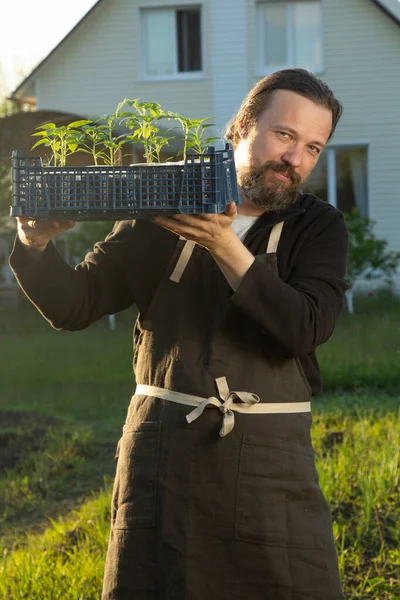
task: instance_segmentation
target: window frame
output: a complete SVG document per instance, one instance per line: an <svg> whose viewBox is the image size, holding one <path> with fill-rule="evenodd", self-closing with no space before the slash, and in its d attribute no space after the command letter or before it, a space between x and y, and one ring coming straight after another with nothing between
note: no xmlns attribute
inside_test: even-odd
<svg viewBox="0 0 400 600"><path fill-rule="evenodd" d="M204 6L202 2L196 2L192 4L184 4L180 5L176 3L149 6L147 5L139 5L137 9L138 11L138 20L140 32L140 54L145 60L140 60L139 75L139 81L144 82L171 81L193 80L204 79L205 75L204 68ZM151 75L146 72L147 52L146 40L144 35L143 18L145 12L157 10L171 10L175 12L182 10L192 10L197 8L200 12L200 29L201 51L201 60L202 70L198 71L188 71L178 72L178 49L176 35L175 36L175 53L174 60L175 72L169 75ZM175 34L177 33L175 28Z"/></svg>
<svg viewBox="0 0 400 600"><path fill-rule="evenodd" d="M257 76L262 77L270 74L276 71L289 68L294 68L298 66L295 59L294 52L294 16L293 5L297 2L306 1L304 0L255 0L255 46L256 68ZM287 18L287 45L286 49L288 58L288 63L269 67L264 63L264 45L263 41L264 37L263 22L259 12L263 4L285 4L287 7L287 14L290 18ZM314 74L321 74L324 70L325 47L324 38L324 0L314 0L319 3L321 10L321 23L320 30L322 50L321 63L318 68L312 71Z"/></svg>
<svg viewBox="0 0 400 600"><path fill-rule="evenodd" d="M326 163L327 169L326 173L327 177L327 199L328 203L337 208L337 190L336 167L336 154L337 150L344 149L348 150L361 148L366 150L366 162L367 172L366 183L367 187L366 202L366 214L368 218L373 219L373 215L371 198L372 190L372 165L371 146L369 142L355 140L350 142L345 142L328 145L323 152L326 156Z"/></svg>

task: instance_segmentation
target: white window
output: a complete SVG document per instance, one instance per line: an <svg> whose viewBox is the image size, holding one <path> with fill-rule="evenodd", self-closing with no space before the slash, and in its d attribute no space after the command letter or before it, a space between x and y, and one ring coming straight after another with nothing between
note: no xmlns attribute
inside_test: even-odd
<svg viewBox="0 0 400 600"><path fill-rule="evenodd" d="M201 24L201 7L175 8L142 9L141 14L142 47L143 55L143 75L152 78L167 78L181 75L188 76L201 73L202 69Z"/></svg>
<svg viewBox="0 0 400 600"><path fill-rule="evenodd" d="M302 67L314 72L319 72L323 70L322 34L323 30L321 0L293 0L289 2L277 0L269 0L257 3L256 11L257 23L257 67L259 75L267 74L280 69L294 67Z"/></svg>
<svg viewBox="0 0 400 600"><path fill-rule="evenodd" d="M362 216L368 216L368 152L366 146L350 146L348 147L328 147L321 156L317 164L311 173L303 188L304 192L312 193L320 198L329 202L344 213L350 213L355 206Z"/></svg>

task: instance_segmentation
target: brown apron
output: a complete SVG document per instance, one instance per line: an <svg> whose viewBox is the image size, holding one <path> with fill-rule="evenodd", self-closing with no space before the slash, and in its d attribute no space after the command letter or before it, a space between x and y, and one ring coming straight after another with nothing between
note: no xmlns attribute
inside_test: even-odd
<svg viewBox="0 0 400 600"><path fill-rule="evenodd" d="M319 486L310 434L311 412L299 409L310 401L311 391L298 360L278 356L268 335L231 301L232 291L211 255L198 245L179 240L171 263L146 315L140 315L135 327L135 373L140 392L145 385L160 388L160 397L154 397L155 392L133 396L117 451L117 469L113 492L111 530L106 563L102 600L343 600L329 509ZM281 223L272 230L266 254L255 257L277 273L276 249L282 227ZM203 411L178 401L162 398L162 390L172 390L187 398L214 399ZM244 414L239 410L249 398L260 398L258 405L266 414ZM221 394L221 380L233 391L243 391L229 396L229 408ZM186 418L193 410L197 412L189 424Z"/></svg>

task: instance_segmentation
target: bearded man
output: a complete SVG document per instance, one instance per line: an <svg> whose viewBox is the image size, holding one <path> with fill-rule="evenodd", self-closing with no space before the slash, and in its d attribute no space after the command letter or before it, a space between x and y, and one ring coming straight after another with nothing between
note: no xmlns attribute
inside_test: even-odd
<svg viewBox="0 0 400 600"><path fill-rule="evenodd" d="M305 70L293 69L276 72L255 84L225 133L233 145L242 201L238 207L231 203L223 215L178 216L116 223L112 233L75 269L64 263L49 239L72 223L45 223L19 218L18 235L10 263L23 290L56 329L79 330L107 314L116 313L135 303L140 311L135 327L134 369L137 383L117 451L118 462L112 501L111 527L102 600L343 600L328 506L319 486L310 433L311 420L310 399L321 391L321 380L315 353L316 347L329 339L344 302L347 238L343 215L328 204L300 189L335 130L342 108L327 85Z"/></svg>

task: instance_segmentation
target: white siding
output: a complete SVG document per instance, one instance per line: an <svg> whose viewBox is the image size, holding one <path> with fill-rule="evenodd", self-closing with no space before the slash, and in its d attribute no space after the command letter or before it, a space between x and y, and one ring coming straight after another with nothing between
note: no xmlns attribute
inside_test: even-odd
<svg viewBox="0 0 400 600"><path fill-rule="evenodd" d="M216 118L216 126L217 134L221 135L226 124L238 109L248 90L247 77L247 11L246 0L218 0L218 3L214 0L211 5L212 40L213 90L214 114Z"/></svg>
<svg viewBox="0 0 400 600"><path fill-rule="evenodd" d="M103 0L38 71L39 108L65 110L85 115L109 112L125 97L159 101L167 109L179 111L191 117L216 116L217 130L221 131L226 122L238 108L243 98L257 79L255 49L255 0L128 0ZM391 248L400 250L400 195L398 179L400 152L400 26L370 0L322 0L324 11L324 73L319 75L327 82L344 105L344 113L333 141L333 145L348 144L368 144L370 162L370 214L377 222L376 233L389 241ZM203 8L203 78L183 81L146 82L140 79L140 62L141 58L139 12L140 7L197 5Z"/></svg>
<svg viewBox="0 0 400 600"><path fill-rule="evenodd" d="M256 16L256 1L247 1L247 56L248 60L247 67L247 87L249 91L258 79L256 72L257 57L256 56L256 33L257 29Z"/></svg>
<svg viewBox="0 0 400 600"><path fill-rule="evenodd" d="M400 27L373 3L362 0L325 0L325 72L321 77L326 80L344 106L344 112L332 144L368 143L369 147L370 216L376 221L376 235L388 241L390 249L400 251L400 187L399 183L400 137ZM397 286L400 291L400 276L397 280Z"/></svg>
<svg viewBox="0 0 400 600"><path fill-rule="evenodd" d="M400 194L399 175L400 153L400 26L369 0L322 0L324 19L324 72L318 74L333 90L344 106L344 112L333 140L332 145L349 144L368 144L369 150L370 215L376 222L376 234L388 241L391 249L400 251ZM248 40L248 90L257 81L255 47L255 0L247 2Z"/></svg>
<svg viewBox="0 0 400 600"><path fill-rule="evenodd" d="M334 144L368 143L370 154L370 185L371 217L377 221L376 231L379 236L388 240L392 248L400 251L400 188L399 183L400 135L400 27L374 4L364 0L325 0L325 71L322 76L327 82L344 105L344 112L333 141Z"/></svg>
<svg viewBox="0 0 400 600"><path fill-rule="evenodd" d="M102 114L113 111L125 97L156 101L169 110L178 111L190 117L203 117L212 115L212 90L210 56L209 0L189 0L172 2L168 0L116 0L111 3L104 0L96 6L91 15L78 26L55 53L38 71L38 78L40 82L40 104L37 109L65 110L82 115ZM204 57L204 77L197 80L186 80L147 82L140 80L140 63L141 57L139 11L140 7L159 6L186 6L191 5L202 6L204 29L203 35Z"/></svg>

